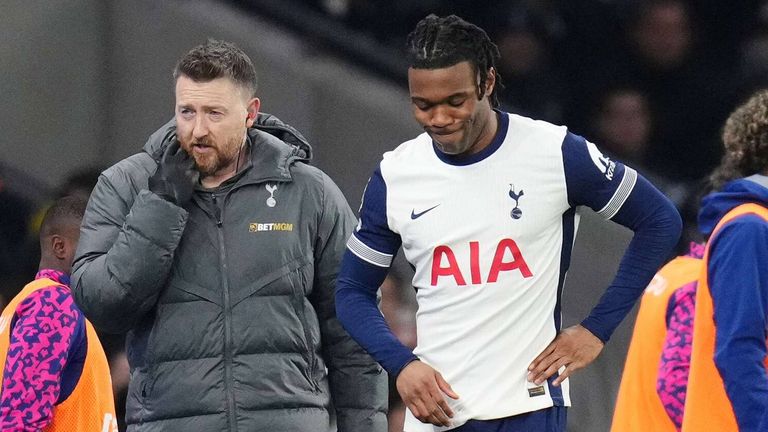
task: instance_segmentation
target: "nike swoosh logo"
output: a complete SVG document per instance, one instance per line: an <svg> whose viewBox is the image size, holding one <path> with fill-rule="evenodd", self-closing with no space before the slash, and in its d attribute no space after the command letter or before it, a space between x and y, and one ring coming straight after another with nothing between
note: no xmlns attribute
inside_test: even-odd
<svg viewBox="0 0 768 432"><path fill-rule="evenodd" d="M423 215L439 206L441 204L438 204L419 213L415 213L415 209L413 209L411 215L411 219L414 220L422 216Z"/></svg>

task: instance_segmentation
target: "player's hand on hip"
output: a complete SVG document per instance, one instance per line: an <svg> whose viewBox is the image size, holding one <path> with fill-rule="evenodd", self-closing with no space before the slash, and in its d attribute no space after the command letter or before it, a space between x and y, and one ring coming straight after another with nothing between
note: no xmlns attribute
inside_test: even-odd
<svg viewBox="0 0 768 432"><path fill-rule="evenodd" d="M428 365L419 361L413 361L402 369L396 380L396 387L402 399L413 415L423 423L430 423L437 426L449 426L453 413L446 400L444 394L453 399L460 398L452 389L450 385L444 380L440 373Z"/></svg>
<svg viewBox="0 0 768 432"><path fill-rule="evenodd" d="M574 372L590 364L599 354L604 346L603 342L588 330L579 324L562 330L546 348L529 366L528 380L540 385L564 366L563 372L551 384L557 386Z"/></svg>

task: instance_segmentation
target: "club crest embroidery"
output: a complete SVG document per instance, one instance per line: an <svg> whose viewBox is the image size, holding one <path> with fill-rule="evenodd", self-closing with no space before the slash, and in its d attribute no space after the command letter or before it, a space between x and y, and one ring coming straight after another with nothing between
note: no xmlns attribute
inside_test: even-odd
<svg viewBox="0 0 768 432"><path fill-rule="evenodd" d="M274 197L274 193L277 189L277 185L273 185L267 184L265 186L266 190L270 193L270 196L266 201L267 206L271 207L275 207L277 203L276 199Z"/></svg>
<svg viewBox="0 0 768 432"><path fill-rule="evenodd" d="M515 192L514 184L510 184L510 188L509 195L511 199L515 201L515 205L510 214L513 219L520 219L522 216L522 211L519 207L519 199L524 195L524 191L520 188L519 192Z"/></svg>

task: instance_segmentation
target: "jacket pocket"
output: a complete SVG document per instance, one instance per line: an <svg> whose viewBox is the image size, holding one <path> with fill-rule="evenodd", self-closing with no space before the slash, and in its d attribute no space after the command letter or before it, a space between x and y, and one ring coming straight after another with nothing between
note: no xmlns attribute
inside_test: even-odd
<svg viewBox="0 0 768 432"><path fill-rule="evenodd" d="M152 382L151 375L148 369L143 367L137 367L130 373L130 377L126 405L126 419L128 424L135 424L140 425L146 421L147 414L149 410L147 403L150 399L152 390L151 386Z"/></svg>
<svg viewBox="0 0 768 432"><path fill-rule="evenodd" d="M304 371L304 375L316 393L320 391L320 386L316 378L317 359L315 352L312 334L312 327L307 316L305 307L306 297L304 288L308 282L302 270L306 267L306 265L296 269L290 279L291 281L292 292L291 303L301 324L303 335L304 348L302 355L307 365L308 370Z"/></svg>

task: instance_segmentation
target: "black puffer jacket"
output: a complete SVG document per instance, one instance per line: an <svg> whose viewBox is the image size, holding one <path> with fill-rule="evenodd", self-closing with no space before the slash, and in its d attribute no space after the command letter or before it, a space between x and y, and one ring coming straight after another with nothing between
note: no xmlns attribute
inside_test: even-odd
<svg viewBox="0 0 768 432"><path fill-rule="evenodd" d="M336 185L321 171L304 163L312 153L302 136L273 117L261 116L256 128L249 129L250 166L212 192L199 189L185 208L176 207L147 190L148 177L157 169L154 159L175 137L173 121L151 135L144 152L125 159L104 172L92 194L82 226L72 285L77 302L96 327L115 332L128 331L128 352L131 374L127 406L129 431L332 431L355 432L386 431L386 377L376 363L346 334L335 317L334 298L335 279L345 243L355 223L354 216Z"/></svg>

